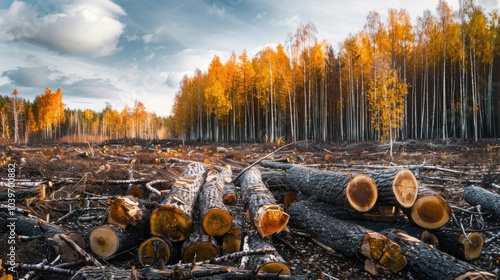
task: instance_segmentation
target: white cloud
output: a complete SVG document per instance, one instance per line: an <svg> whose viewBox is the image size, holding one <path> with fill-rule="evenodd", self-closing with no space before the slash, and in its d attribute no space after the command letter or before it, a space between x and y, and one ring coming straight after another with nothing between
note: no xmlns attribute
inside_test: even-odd
<svg viewBox="0 0 500 280"><path fill-rule="evenodd" d="M257 19L262 19L266 14L266 12L261 12L263 13L258 13L256 16Z"/></svg>
<svg viewBox="0 0 500 280"><path fill-rule="evenodd" d="M209 9L207 13L210 15L215 15L219 17L221 19L223 19L226 11L226 8L222 6L218 6L217 4L213 4Z"/></svg>
<svg viewBox="0 0 500 280"><path fill-rule="evenodd" d="M96 57L110 55L117 51L118 40L126 27L116 18L127 14L121 7L108 0L74 0L69 4L62 6L62 12L38 16L33 6L22 1L14 1L8 9L0 11L0 18L4 18L0 23L0 37L4 40L22 40L37 44L62 53L87 53Z"/></svg>
<svg viewBox="0 0 500 280"><path fill-rule="evenodd" d="M144 58L146 61L152 60L155 56L155 52L152 52L152 53Z"/></svg>
<svg viewBox="0 0 500 280"><path fill-rule="evenodd" d="M301 21L300 15L296 14L295 15L288 17L280 19L272 19L270 22L271 25L278 26L288 26L295 27L299 25Z"/></svg>
<svg viewBox="0 0 500 280"><path fill-rule="evenodd" d="M146 44L151 43L156 41L155 35L153 34L147 34L143 36L142 39Z"/></svg>

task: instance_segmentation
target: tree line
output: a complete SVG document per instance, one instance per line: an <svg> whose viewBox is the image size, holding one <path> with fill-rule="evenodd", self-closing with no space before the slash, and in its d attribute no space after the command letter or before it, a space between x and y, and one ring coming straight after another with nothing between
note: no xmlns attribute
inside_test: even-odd
<svg viewBox="0 0 500 280"><path fill-rule="evenodd" d="M203 141L272 141L310 139L318 141L353 141L407 139L474 139L500 136L500 78L500 19L498 10L486 12L472 0L460 0L459 11L453 11L446 1L439 0L434 14L428 9L412 24L408 11L401 9L390 9L386 19L374 11L368 14L365 25L359 33L352 34L336 47L317 37L318 31L312 22L299 25L296 30L288 35L284 43L266 48L250 59L245 51L238 55L234 51L227 62L223 62L215 55L206 71L197 69L193 75L184 77L177 92L172 113L173 130L176 136L186 140Z"/></svg>
<svg viewBox="0 0 500 280"><path fill-rule="evenodd" d="M67 108L63 102L63 94L60 87L55 92L46 87L44 93L37 95L33 102L18 97L22 94L15 88L11 96L0 96L0 139L2 143L23 143L63 141L68 142L90 142L103 141L111 139L163 139L170 136L169 123L168 118L157 116L153 113L148 112L142 102L136 101L133 108L126 106L120 111L112 108L111 104L107 103L102 111L74 109Z"/></svg>

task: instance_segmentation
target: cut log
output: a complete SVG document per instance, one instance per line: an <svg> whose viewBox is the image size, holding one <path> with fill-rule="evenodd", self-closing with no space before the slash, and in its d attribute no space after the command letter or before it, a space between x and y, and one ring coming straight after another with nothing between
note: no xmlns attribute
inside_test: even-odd
<svg viewBox="0 0 500 280"><path fill-rule="evenodd" d="M414 223L423 228L428 229L436 229L443 226L449 222L451 215L451 210L447 202L436 192L427 188L419 186L418 196L413 206L409 209L402 209L406 214Z"/></svg>
<svg viewBox="0 0 500 280"><path fill-rule="evenodd" d="M399 170L377 170L364 172L375 181L378 189L378 204L396 206L404 208L410 208L414 203L417 198L418 188L417 180L411 171L407 169L403 169Z"/></svg>
<svg viewBox="0 0 500 280"><path fill-rule="evenodd" d="M498 219L500 219L500 195L496 194L477 186L471 186L465 188L464 193L464 198L469 204L474 205L480 205L483 210L487 211Z"/></svg>
<svg viewBox="0 0 500 280"><path fill-rule="evenodd" d="M134 197L137 199L144 199L145 195L145 190L144 186L137 184L130 184L125 195Z"/></svg>
<svg viewBox="0 0 500 280"><path fill-rule="evenodd" d="M399 244L408 262L407 269L420 278L425 279L447 280L464 279L498 279L495 275L464 261L459 260L452 256L442 252L419 240L401 231L389 229L381 232Z"/></svg>
<svg viewBox="0 0 500 280"><path fill-rule="evenodd" d="M292 183L294 187L304 193L316 196L319 200L347 206L361 212L369 211L375 204L378 198L378 190L376 184L370 176L363 174L354 174L326 171L303 167L296 165L267 162L262 161L260 165L271 167L285 168L287 181Z"/></svg>
<svg viewBox="0 0 500 280"><path fill-rule="evenodd" d="M283 211L281 207L277 205L275 200L271 193L263 183L261 177L260 172L255 168L251 168L242 175L241 182L241 187L243 203L248 210L250 217L250 222L254 224L259 234L263 237L279 232L285 228L289 219L289 215Z"/></svg>
<svg viewBox="0 0 500 280"><path fill-rule="evenodd" d="M250 256L248 263L248 269L253 271L257 271L257 273L277 273L281 275L290 275L291 271L286 262L280 254L276 250L275 252L260 255L256 255ZM250 250L269 249L275 249L271 242L266 238L261 237L257 232L252 230L245 239L247 239Z"/></svg>
<svg viewBox="0 0 500 280"><path fill-rule="evenodd" d="M294 187L292 183L287 180L285 172L275 171L271 172L262 172L262 179L264 183L268 188L279 203L283 203L286 208L297 199L298 189Z"/></svg>
<svg viewBox="0 0 500 280"><path fill-rule="evenodd" d="M134 228L130 228L124 229L117 225L111 224L105 224L107 225L97 226L92 230L89 236L90 249L97 255L101 257L106 258L137 245L146 237L148 232L141 230L137 230Z"/></svg>
<svg viewBox="0 0 500 280"><path fill-rule="evenodd" d="M479 258L482 251L484 241L482 235L478 232L467 232L465 237L462 232L457 231L441 230L434 230L427 233L434 236L438 240L437 248L442 251L452 255L460 259L468 261L473 260Z"/></svg>
<svg viewBox="0 0 500 280"><path fill-rule="evenodd" d="M167 239L157 237L153 237L146 240L140 245L137 253L139 261L142 265L148 265L154 267L158 267L162 264L167 264L174 250L172 243Z"/></svg>
<svg viewBox="0 0 500 280"><path fill-rule="evenodd" d="M170 240L174 242L181 241L187 238L191 234L193 226L192 212L198 197L201 187L204 182L204 175L205 171L202 164L189 164L186 168L181 178L176 181L173 186L169 196L164 199L159 207L152 212L150 219L151 233L157 236L165 236Z"/></svg>
<svg viewBox="0 0 500 280"><path fill-rule="evenodd" d="M79 259L79 256L69 247L67 243L61 240L58 236L60 234L66 234L81 247L85 248L86 244L85 238L80 234L73 232L68 232L64 229L54 224L45 222L39 219L30 218L22 215L15 215L8 218L15 218L15 230L18 236L37 237L46 240L53 247L55 252L61 255L62 260L71 262ZM7 222L4 227L2 219L0 219L0 228L7 229Z"/></svg>
<svg viewBox="0 0 500 280"><path fill-rule="evenodd" d="M201 191L199 198L199 207L202 219L202 226L206 233L212 236L222 236L231 229L232 223L232 217L223 202L223 190L224 186L223 179L217 171L213 170L208 172L207 177Z"/></svg>
<svg viewBox="0 0 500 280"><path fill-rule="evenodd" d="M143 215L146 214L146 210L140 206L136 198L132 196L127 196L114 199L116 200L109 201L110 209L108 213L108 223L117 225L124 229L129 225L135 226L143 219L144 219ZM147 214L145 218L147 219Z"/></svg>
<svg viewBox="0 0 500 280"><path fill-rule="evenodd" d="M229 231L223 236L222 241L222 254L224 255L233 253L241 251L243 235L244 225L243 209L239 206L228 206L228 210L233 218L231 227Z"/></svg>
<svg viewBox="0 0 500 280"><path fill-rule="evenodd" d="M220 255L220 247L214 237L209 235L204 232L200 224L195 223L194 229L192 234L184 242L182 246L181 251L182 259L184 263L188 263L207 260L214 258Z"/></svg>
<svg viewBox="0 0 500 280"><path fill-rule="evenodd" d="M311 234L315 239L337 251L339 253L352 258L356 258L362 255L388 270L393 272L397 272L404 268L406 264L405 258L398 245L386 237L374 231L351 222L334 218L312 209L306 204L301 201L296 201L286 209L290 215L290 225L296 228L304 230Z"/></svg>
<svg viewBox="0 0 500 280"><path fill-rule="evenodd" d="M223 202L225 205L229 205L231 206L236 204L237 202L237 193L236 188L233 182L232 181L232 170L230 166L225 167L227 168L218 168L219 174L223 183L224 187L223 188Z"/></svg>

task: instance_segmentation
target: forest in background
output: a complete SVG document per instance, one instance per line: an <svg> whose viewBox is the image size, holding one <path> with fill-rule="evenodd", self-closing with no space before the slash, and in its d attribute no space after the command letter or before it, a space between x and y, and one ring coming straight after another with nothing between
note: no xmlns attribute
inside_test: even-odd
<svg viewBox="0 0 500 280"><path fill-rule="evenodd" d="M358 33L351 35L336 47L317 37L318 31L312 22L299 25L295 32L288 35L284 43L266 48L250 59L245 51L238 55L234 52L224 64L218 56L214 56L207 71L196 69L194 76L185 76L176 95L172 114L175 136L186 140L201 141L259 141L274 142L310 139L317 141L351 141L413 139L462 139L497 138L500 133L500 55L500 19L498 10L486 12L472 0L460 0L460 9L454 12L445 1L439 0L435 13L427 10L413 22L405 9L390 9L386 19L374 11L369 13L363 29Z"/></svg>
<svg viewBox="0 0 500 280"><path fill-rule="evenodd" d="M164 139L170 136L168 119L164 117L159 117L152 113L148 112L142 102L136 101L133 108L126 106L120 111L112 108L111 104L106 103L104 109L99 112L88 109L84 110L64 108L62 88L53 91L47 87L44 93L37 96L33 102L19 98L20 93L15 89L11 96L0 96L0 143L7 143L26 144L36 142L52 142L56 140L62 142L100 142L111 139Z"/></svg>

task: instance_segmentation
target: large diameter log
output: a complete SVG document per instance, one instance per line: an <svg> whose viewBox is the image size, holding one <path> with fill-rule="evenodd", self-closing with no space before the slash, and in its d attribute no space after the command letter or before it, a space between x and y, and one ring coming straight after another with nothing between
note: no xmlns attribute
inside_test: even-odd
<svg viewBox="0 0 500 280"><path fill-rule="evenodd" d="M417 198L418 190L418 183L413 173L407 169L402 169L400 170L379 170L369 171L365 173L371 177L376 183L378 190L378 199L377 203L385 205L397 206L404 208L410 208L414 203Z"/></svg>
<svg viewBox="0 0 500 280"><path fill-rule="evenodd" d="M196 224L193 232L184 242L182 246L181 251L182 259L184 263L189 263L207 260L214 258L220 255L220 247L214 237L209 235L205 233L199 224Z"/></svg>
<svg viewBox="0 0 500 280"><path fill-rule="evenodd" d="M290 225L296 228L305 230L322 243L334 249L339 253L352 258L356 258L362 255L386 269L393 272L399 271L405 267L406 261L398 245L386 237L374 231L357 224L348 221L340 220L324 214L313 209L301 201L297 201L290 205L287 210L290 215Z"/></svg>
<svg viewBox="0 0 500 280"><path fill-rule="evenodd" d="M243 174L241 181L242 197L244 205L248 208L251 223L254 224L260 235L264 237L279 232L285 228L289 219L289 215L283 211L281 207L277 205L275 200L271 193L267 188L262 181L260 173L256 168L251 168Z"/></svg>
<svg viewBox="0 0 500 280"><path fill-rule="evenodd" d="M284 275L290 275L291 271L286 262L280 254L276 250L275 252L263 254L250 256L248 263L248 269L255 271L258 273L278 273ZM245 238L248 244L250 250L271 249L275 249L271 242L267 240L269 238L264 238L259 235L256 231L251 231Z"/></svg>
<svg viewBox="0 0 500 280"><path fill-rule="evenodd" d="M389 229L381 232L400 245L402 250L405 255L408 262L407 269L417 276L422 279L450 280L459 279L498 279L495 275L464 261L462 261L452 256L442 252L419 240L403 232L397 230Z"/></svg>
<svg viewBox="0 0 500 280"><path fill-rule="evenodd" d="M418 195L416 201L410 209L402 209L406 214L414 223L423 228L428 229L437 229L447 224L451 217L451 210L447 202L436 192L430 189L420 186L418 190Z"/></svg>
<svg viewBox="0 0 500 280"><path fill-rule="evenodd" d="M153 211L150 218L151 234L159 236L165 236L170 240L174 242L181 241L187 238L192 233L193 224L192 213L200 191L204 181L204 175L205 171L202 164L189 164L186 168L180 179L175 182L169 195L164 199L159 207Z"/></svg>
<svg viewBox="0 0 500 280"><path fill-rule="evenodd" d="M212 236L222 236L231 229L232 221L232 217L223 202L223 193L224 185L223 180L219 173L212 169L207 176L199 197L199 208L201 212L202 222L202 226L206 233Z"/></svg>
<svg viewBox="0 0 500 280"><path fill-rule="evenodd" d="M358 211L363 212L369 211L375 204L378 198L378 190L374 181L370 176L363 174L356 174L333 172L308 168L296 165L284 164L277 164L280 168L285 167L287 181L291 182L297 189L304 193L315 196L320 200L348 206ZM269 163L272 167L274 163L265 162L266 167Z"/></svg>
<svg viewBox="0 0 500 280"><path fill-rule="evenodd" d="M474 205L481 205L482 209L490 213L498 219L500 219L500 195L496 194L477 186L471 186L465 188L464 193L464 198L469 204Z"/></svg>
<svg viewBox="0 0 500 280"><path fill-rule="evenodd" d="M162 264L167 264L170 259L174 247L171 242L167 239L162 238L158 237L152 237L142 242L138 249L138 256L139 262L143 265L148 265L154 267L158 267Z"/></svg>
<svg viewBox="0 0 500 280"><path fill-rule="evenodd" d="M123 229L117 225L111 224L104 225L95 227L91 232L89 236L90 249L97 255L101 257L106 258L137 245L140 244L141 239L143 239L148 232L132 229L127 230Z"/></svg>

